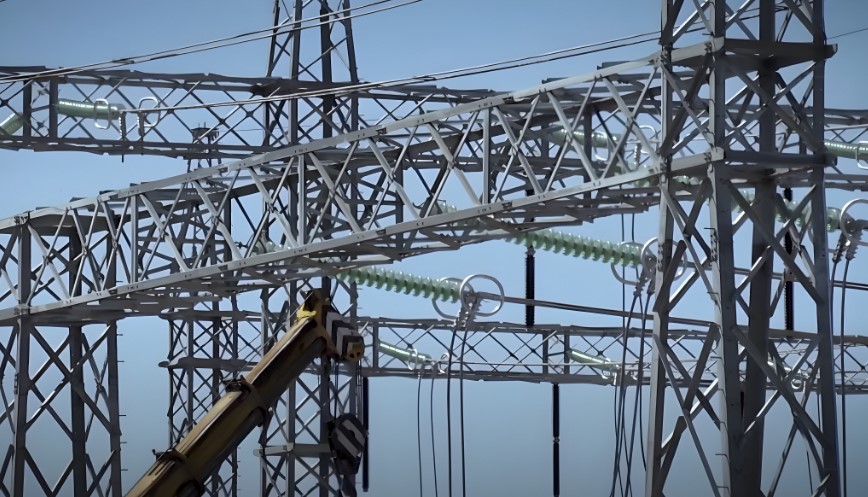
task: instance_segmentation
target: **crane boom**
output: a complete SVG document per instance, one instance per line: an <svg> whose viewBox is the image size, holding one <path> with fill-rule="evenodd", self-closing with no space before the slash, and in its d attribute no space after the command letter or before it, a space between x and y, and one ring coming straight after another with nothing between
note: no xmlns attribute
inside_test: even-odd
<svg viewBox="0 0 868 497"><path fill-rule="evenodd" d="M171 449L160 454L154 464L128 493L126 497L195 497L203 494L205 481L256 426L261 425L267 418L269 411L290 383L298 377L310 363L318 357L326 357L344 361L359 361L363 355L364 345L361 336L344 321L328 300L315 291L306 297L297 314L296 321L245 377L240 377L227 383L226 392L203 418Z"/></svg>

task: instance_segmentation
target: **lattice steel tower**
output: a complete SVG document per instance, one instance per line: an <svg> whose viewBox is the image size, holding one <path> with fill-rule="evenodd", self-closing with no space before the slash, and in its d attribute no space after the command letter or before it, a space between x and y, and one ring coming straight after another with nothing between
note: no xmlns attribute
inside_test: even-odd
<svg viewBox="0 0 868 497"><path fill-rule="evenodd" d="M826 119L847 122L853 117L824 108L824 69L834 49L825 41L823 1L662 1L660 49L648 57L511 93L451 90L417 85L359 86L349 0L297 0L288 14L277 0L266 77L254 78L159 74L109 70L24 76L22 68L5 68L0 101L10 117L0 123L0 144L6 148L172 156L190 161L184 174L0 220L1 425L11 440L0 458L0 495L121 495L121 429L117 373L117 322L130 315L160 317L169 323L170 353L163 364L170 376L169 445L179 439L219 396L223 381L245 369L279 336L303 288L329 287L339 307L367 332L368 352L359 370L333 371L319 362L289 389L258 438L261 495L338 495L323 437L330 414L361 411L362 382L374 376L417 376L405 365L428 361L428 374L442 379L444 366L468 378L650 386L645 494L665 496L680 447L693 443L708 484L706 493L723 496L768 496L776 490L795 436L803 437L820 475L812 495L840 496L835 389L866 390L868 372L834 369L827 228L847 228L826 206L826 189L864 189L866 176L826 173L835 155L859 159L860 147L824 140ZM427 354L455 329L446 321L357 317L355 281L383 279L364 268L504 237L651 269L653 331L469 322L465 338L470 353L444 365ZM659 217L658 249L643 252L542 230L625 213ZM782 403L792 418L777 470L762 466L772 452L766 416ZM237 454L232 454L206 487L209 495L238 495ZM71 454L58 476L49 474L46 454L32 443L37 429ZM788 296L806 295L815 325L796 330ZM596 354L600 343L625 347L636 360L616 368ZM211 110L202 124L201 105L229 98L236 104ZM848 336L840 343L864 349L865 341ZM681 317L700 308L713 320ZM587 309L600 316L620 315L610 309ZM819 412L805 408L818 395ZM784 330L774 327L786 310Z"/></svg>

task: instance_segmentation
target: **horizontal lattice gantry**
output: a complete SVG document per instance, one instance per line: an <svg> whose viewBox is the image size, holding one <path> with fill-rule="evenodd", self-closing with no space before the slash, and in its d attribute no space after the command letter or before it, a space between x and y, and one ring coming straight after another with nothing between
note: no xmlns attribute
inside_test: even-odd
<svg viewBox="0 0 868 497"><path fill-rule="evenodd" d="M738 123L730 149L713 148L707 140L708 109L685 116L680 141L658 135L653 126L659 117L658 80L698 91L711 53L725 48L718 40L672 51L667 57L675 67L692 67L688 75L667 68L656 55L513 93L499 95L328 138L278 149L235 162L74 201L62 207L35 210L0 222L0 322L6 323L25 313L42 322L113 319L129 311L148 314L179 305L177 293L193 291L203 299L217 299L229 292L279 286L295 279L381 263L550 226L578 224L608 215L643 211L659 202L658 176L665 168L678 175L703 174L708 164L730 158L737 164L756 152L737 138L746 126ZM801 180L798 170L828 160L822 152L810 156L781 149L777 176L789 175L790 184ZM787 139L820 152L808 122L799 122ZM32 291L22 300L16 275L31 282ZM784 125L792 121L794 109L774 107ZM697 184L684 180L677 195L692 196ZM608 146L609 156L600 156L593 148L601 140ZM661 163L661 148L674 157L669 165ZM443 201L455 207L444 213Z"/></svg>

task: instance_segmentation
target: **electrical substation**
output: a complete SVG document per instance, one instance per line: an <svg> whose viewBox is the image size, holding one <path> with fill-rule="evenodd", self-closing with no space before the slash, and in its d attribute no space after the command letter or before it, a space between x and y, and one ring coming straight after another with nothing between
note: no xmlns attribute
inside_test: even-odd
<svg viewBox="0 0 868 497"><path fill-rule="evenodd" d="M451 0L279 0L247 3L260 28L170 48L145 19L132 31L138 54L85 64L0 66L0 158L6 177L0 224L0 497L286 496L690 496L743 497L860 495L868 480L863 474L868 353L865 251L868 239L868 112L838 88L839 77L860 80L858 30L840 34L823 0L667 0L634 8L655 16L639 34L588 10L594 2L559 2L559 8L583 23L610 23L607 36L586 44L577 28L572 47L533 53L516 29L503 57L473 51L510 19L546 36L545 2L501 1L486 19L471 16L460 55L443 48L442 60L402 61L398 54L439 42L423 34ZM233 74L229 61L214 54L205 71L152 72L149 66L241 49L262 68L256 76ZM112 44L110 22L102 13L66 49L91 37ZM419 26L411 39L382 31L376 18ZM390 77L381 77L362 62L392 56ZM536 78L533 85L499 87L518 69ZM13 24L16 2L0 0L0 17ZM427 73L402 72L411 61L431 65ZM473 65L449 62L470 54ZM868 9L853 2L854 19Z"/></svg>

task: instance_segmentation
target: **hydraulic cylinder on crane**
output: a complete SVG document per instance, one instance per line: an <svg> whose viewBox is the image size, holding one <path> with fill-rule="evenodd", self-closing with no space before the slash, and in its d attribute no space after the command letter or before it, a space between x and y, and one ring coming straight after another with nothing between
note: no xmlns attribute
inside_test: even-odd
<svg viewBox="0 0 868 497"><path fill-rule="evenodd" d="M296 321L245 377L240 377L228 383L225 394L185 437L169 450L158 455L157 461L128 493L126 497L198 497L204 493L206 480L255 427L263 424L279 397L296 378L318 357L340 361L360 361L364 352L364 342L358 332L347 323L326 298L313 291L306 298L297 314ZM356 418L345 415L338 417L333 429L341 435L330 437L336 468L358 468L358 461L367 437Z"/></svg>

